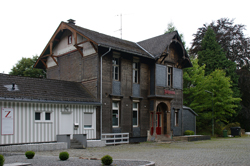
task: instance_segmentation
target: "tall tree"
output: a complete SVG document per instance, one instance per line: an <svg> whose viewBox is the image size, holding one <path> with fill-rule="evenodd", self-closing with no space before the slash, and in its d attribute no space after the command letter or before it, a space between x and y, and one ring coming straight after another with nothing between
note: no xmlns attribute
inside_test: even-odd
<svg viewBox="0 0 250 166"><path fill-rule="evenodd" d="M199 64L206 64L205 73L205 75L208 75L217 69L221 69L225 71L227 77L230 77L232 86L231 88L233 91L233 96L237 98L241 97L240 96L240 91L238 85L238 78L239 78L236 72L236 66L235 62L233 62L227 59L225 53L222 48L216 40L216 35L211 27L208 27L206 32L202 40L201 45L200 51L198 51L198 54ZM238 103L234 103L238 105L237 113L241 110L240 103L239 101Z"/></svg>
<svg viewBox="0 0 250 166"><path fill-rule="evenodd" d="M35 77L46 77L46 72L44 70L40 69L33 68L33 66L36 62L38 58L38 56L37 55L30 58L24 58L24 57L20 60L18 62L11 70L9 74L12 75L20 76Z"/></svg>
<svg viewBox="0 0 250 166"><path fill-rule="evenodd" d="M234 19L223 18L219 19L215 22L214 21L209 24L204 24L203 27L199 28L195 35L189 52L193 57L198 55L198 53L201 49L201 43L204 36L209 27L211 27L214 31L216 35L216 40L221 46L226 54L226 57L237 64L238 68L246 65L249 66L250 64L250 50L249 37L245 37L244 33L243 32L245 29L245 25L239 24L234 24Z"/></svg>
<svg viewBox="0 0 250 166"><path fill-rule="evenodd" d="M197 118L197 124L198 130L201 129L210 124L212 117L212 109L214 110L215 116L216 121L228 122L230 117L236 113L234 109L238 106L234 104L238 102L242 99L233 97L233 92L231 89L231 84L230 77L226 77L225 71L217 69L209 74L210 75L205 75L205 64L201 66L198 65L198 59L192 60L193 67L184 69L184 75L183 73L184 83L184 104L190 107L200 115ZM210 94L206 93L207 90L213 93L213 99Z"/></svg>

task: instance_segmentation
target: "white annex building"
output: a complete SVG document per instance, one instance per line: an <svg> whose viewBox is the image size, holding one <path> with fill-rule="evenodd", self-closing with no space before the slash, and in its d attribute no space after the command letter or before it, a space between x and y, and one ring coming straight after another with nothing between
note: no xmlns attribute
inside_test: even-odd
<svg viewBox="0 0 250 166"><path fill-rule="evenodd" d="M95 139L100 136L97 134L96 117L96 112L97 108L100 104L88 91L81 83L47 79L12 76L4 74L0 74L0 101L1 115L0 113L1 122L0 126L1 130L0 145L30 143L49 142L53 142L57 141L57 135L69 134L72 140L73 134L86 134L87 139Z"/></svg>

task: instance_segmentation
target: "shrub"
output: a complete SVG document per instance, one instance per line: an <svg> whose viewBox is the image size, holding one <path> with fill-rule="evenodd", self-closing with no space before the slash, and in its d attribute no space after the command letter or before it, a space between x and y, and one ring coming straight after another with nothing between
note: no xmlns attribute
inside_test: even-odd
<svg viewBox="0 0 250 166"><path fill-rule="evenodd" d="M5 161L4 156L2 155L0 155L0 166L3 166Z"/></svg>
<svg viewBox="0 0 250 166"><path fill-rule="evenodd" d="M107 165L111 165L113 161L112 157L108 155L106 155L101 158L102 164Z"/></svg>
<svg viewBox="0 0 250 166"><path fill-rule="evenodd" d="M188 130L187 129L184 133L184 135L194 135L194 131Z"/></svg>
<svg viewBox="0 0 250 166"><path fill-rule="evenodd" d="M67 152L61 152L59 155L60 160L67 160L69 157L69 153Z"/></svg>
<svg viewBox="0 0 250 166"><path fill-rule="evenodd" d="M26 151L25 155L28 159L32 159L35 155L35 152L31 151Z"/></svg>

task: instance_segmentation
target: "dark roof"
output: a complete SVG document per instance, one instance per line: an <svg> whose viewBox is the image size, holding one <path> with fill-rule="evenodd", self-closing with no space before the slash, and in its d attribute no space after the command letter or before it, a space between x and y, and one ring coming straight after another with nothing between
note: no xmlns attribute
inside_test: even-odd
<svg viewBox="0 0 250 166"><path fill-rule="evenodd" d="M198 116L198 114L189 107L183 105L183 109L184 109L188 110L196 116Z"/></svg>
<svg viewBox="0 0 250 166"><path fill-rule="evenodd" d="M84 86L80 83L75 82L58 80L38 78L23 77L17 76L13 76L5 74L0 74L0 98L5 98L19 100L35 100L50 101L57 102L55 101L78 102L76 103L85 102L96 102L97 104L97 99L92 96ZM12 89L13 83L15 83L15 90Z"/></svg>
<svg viewBox="0 0 250 166"><path fill-rule="evenodd" d="M110 36L97 32L87 29L83 28L73 24L68 23L64 23L67 24L69 26L82 34L98 44L99 46L108 47L125 52L136 54L141 56L149 58L154 58L151 56L139 46L138 45L137 43L129 41L114 37Z"/></svg>
<svg viewBox="0 0 250 166"><path fill-rule="evenodd" d="M178 34L176 31L168 33L158 36L142 41L138 42L138 44L148 51L148 52L156 57L159 57L171 43L171 41L174 37L174 36Z"/></svg>

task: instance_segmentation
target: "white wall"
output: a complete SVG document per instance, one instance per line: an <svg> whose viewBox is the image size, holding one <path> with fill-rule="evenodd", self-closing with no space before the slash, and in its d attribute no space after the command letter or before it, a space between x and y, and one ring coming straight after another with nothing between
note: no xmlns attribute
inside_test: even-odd
<svg viewBox="0 0 250 166"><path fill-rule="evenodd" d="M60 118L63 111L65 111L65 104L36 103L20 102L14 102L0 101L0 109L5 108L14 108L14 135L4 135L3 136L1 132L0 140L0 144L15 144L19 143L40 142L47 142L56 141L56 135L60 134L60 123L61 119ZM96 139L96 107L89 105L68 105L68 111L71 112L73 120L71 121L79 123L79 128L76 130L73 129L73 124L67 124L72 126L73 134L87 134L87 139ZM52 112L51 117L52 120L48 122L42 121L39 122L35 121L35 111L48 112ZM84 129L84 112L93 113L93 123L92 128L88 129ZM2 115L0 114L1 123L0 124L0 129L2 129ZM66 121L62 123L67 123Z"/></svg>
<svg viewBox="0 0 250 166"><path fill-rule="evenodd" d="M76 47L74 46L75 42L75 36L68 30L66 31L65 31L61 38L59 43L54 47L52 51L54 56L56 56L64 54L69 52L72 51L76 50ZM86 42L86 43L81 44L78 46L83 47L83 55L86 56L90 55L96 52L94 48L93 47L90 42ZM48 56L47 63L48 68L51 67L55 66L56 64L52 58ZM81 36L77 34L77 43L83 42L88 40L82 36ZM71 35L72 35L72 44L68 44L68 36ZM55 59L57 60L56 57Z"/></svg>

